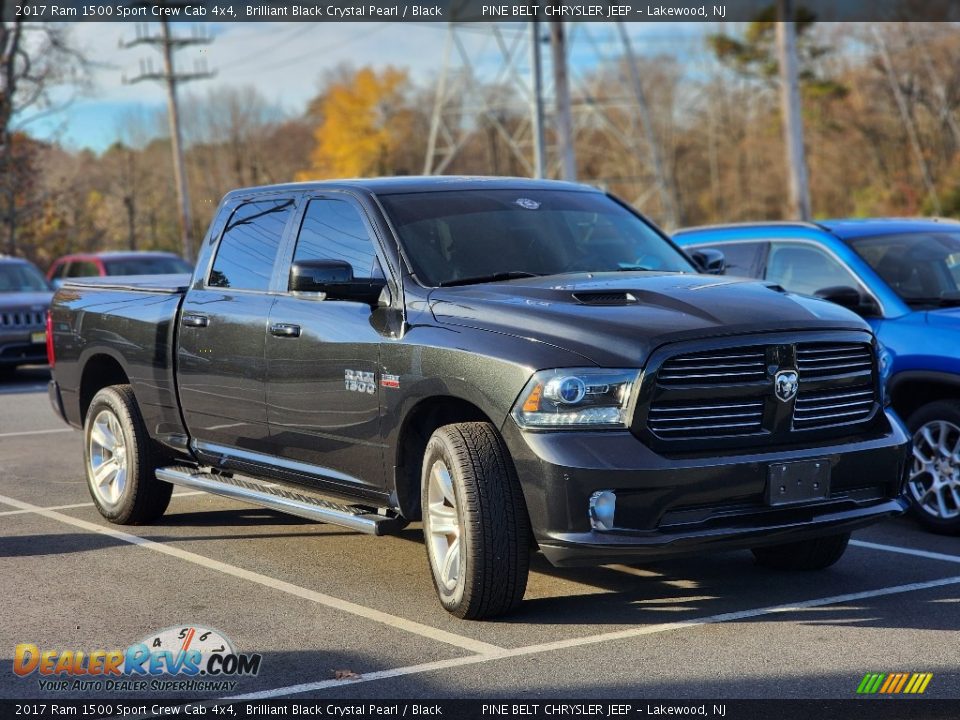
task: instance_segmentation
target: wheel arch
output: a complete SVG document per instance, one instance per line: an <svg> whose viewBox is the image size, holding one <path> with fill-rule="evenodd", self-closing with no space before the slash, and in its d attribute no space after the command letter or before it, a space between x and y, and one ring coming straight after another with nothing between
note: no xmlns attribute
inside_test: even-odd
<svg viewBox="0 0 960 720"><path fill-rule="evenodd" d="M905 371L891 377L889 389L892 407L906 423L910 416L924 405L939 400L960 400L960 375L942 372L926 371Z"/></svg>
<svg viewBox="0 0 960 720"><path fill-rule="evenodd" d="M120 360L111 354L104 352L100 352L88 358L84 364L79 389L80 420L82 424L95 394L105 387L121 384L130 384L130 379Z"/></svg>
<svg viewBox="0 0 960 720"><path fill-rule="evenodd" d="M464 422L487 422L496 427L496 423L476 404L461 397L450 395L435 395L421 400L407 412L400 426L395 450L394 475L396 501L401 514L409 520L417 520L421 518L420 495L420 475L423 455L429 438L437 428L450 424Z"/></svg>

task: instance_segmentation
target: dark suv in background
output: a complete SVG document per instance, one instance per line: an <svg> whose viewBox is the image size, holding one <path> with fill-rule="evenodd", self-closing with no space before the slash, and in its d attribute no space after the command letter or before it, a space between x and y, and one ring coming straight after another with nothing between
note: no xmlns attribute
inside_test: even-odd
<svg viewBox="0 0 960 720"><path fill-rule="evenodd" d="M27 260L0 256L0 372L10 370L20 365L47 362L45 325L46 315L52 296L51 288L40 271Z"/></svg>

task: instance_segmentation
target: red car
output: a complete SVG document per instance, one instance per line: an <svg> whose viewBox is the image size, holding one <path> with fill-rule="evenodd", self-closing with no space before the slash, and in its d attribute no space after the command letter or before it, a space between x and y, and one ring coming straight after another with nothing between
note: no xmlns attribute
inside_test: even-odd
<svg viewBox="0 0 960 720"><path fill-rule="evenodd" d="M75 254L64 256L53 262L48 271L47 278L57 288L65 279L82 277L192 273L193 267L176 254L165 252L129 252L105 252L89 254Z"/></svg>

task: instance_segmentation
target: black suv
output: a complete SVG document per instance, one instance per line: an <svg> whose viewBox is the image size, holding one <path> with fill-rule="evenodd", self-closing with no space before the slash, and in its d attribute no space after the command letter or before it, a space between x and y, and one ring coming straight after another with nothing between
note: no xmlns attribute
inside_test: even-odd
<svg viewBox="0 0 960 720"><path fill-rule="evenodd" d="M19 365L47 362L45 322L46 315L53 293L40 271L28 261L17 258L0 256L0 372L11 370Z"/></svg>
<svg viewBox="0 0 960 720"><path fill-rule="evenodd" d="M530 551L537 548L555 565L623 562L748 547L762 564L799 569L826 568L843 554L851 529L899 513L908 436L884 405L874 337L862 319L835 304L791 294L772 284L706 275L658 229L616 198L582 185L512 179L398 178L298 184L240 190L227 194L206 236L193 276L92 280L65 285L54 300L54 407L86 434L86 471L92 496L103 515L114 522L148 522L163 514L175 483L375 534L387 533L422 517L430 568L442 605L459 617L487 617L509 611L524 597Z"/></svg>

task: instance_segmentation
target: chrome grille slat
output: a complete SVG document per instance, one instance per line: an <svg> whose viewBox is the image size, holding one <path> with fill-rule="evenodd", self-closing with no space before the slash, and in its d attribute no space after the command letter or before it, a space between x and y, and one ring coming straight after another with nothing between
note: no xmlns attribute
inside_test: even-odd
<svg viewBox="0 0 960 720"><path fill-rule="evenodd" d="M720 354L694 353L670 358L663 363L658 374L658 382L672 387L699 386L706 384L740 384L762 380L766 374L766 356L764 348L751 347L741 350L722 350Z"/></svg>
<svg viewBox="0 0 960 720"><path fill-rule="evenodd" d="M798 371L800 378L800 391L795 402L793 424L794 429L812 429L865 421L873 415L876 400L873 383L874 361L872 348L866 344L836 343L799 344L796 350ZM850 378L855 385L848 388L828 390L817 390L809 388L809 382L826 378Z"/></svg>

